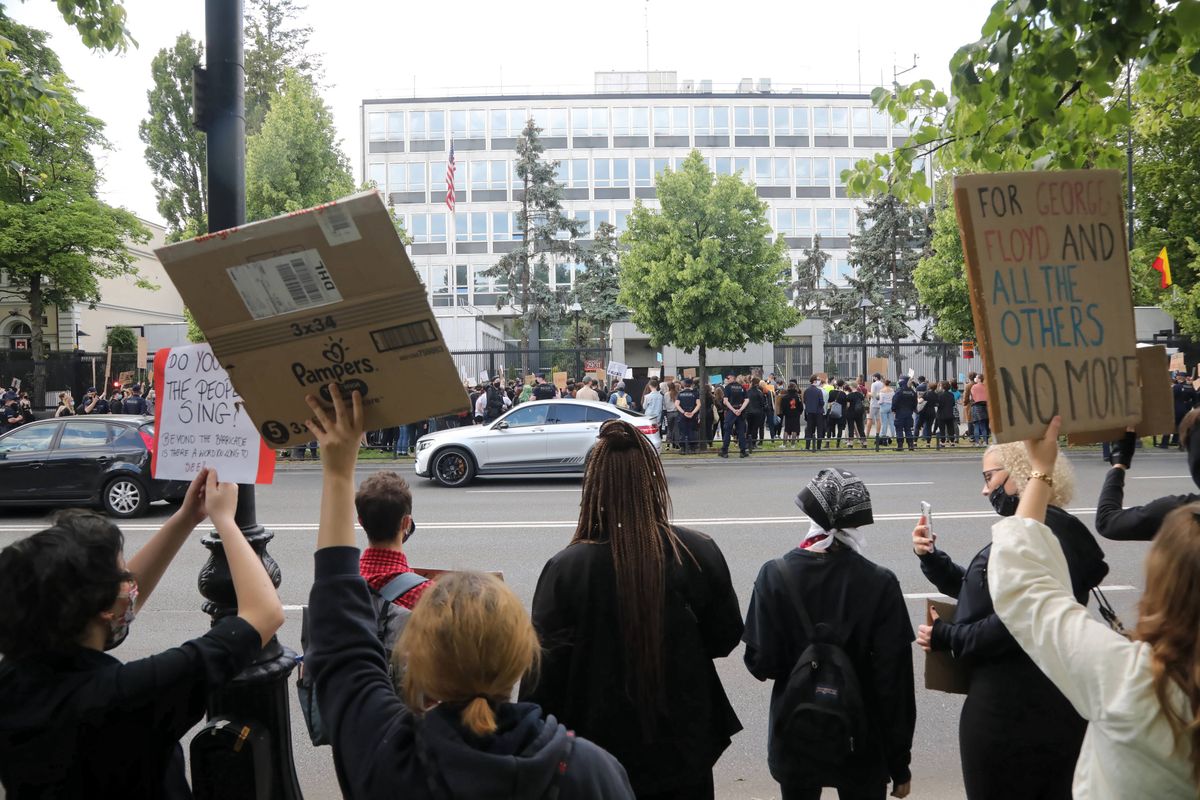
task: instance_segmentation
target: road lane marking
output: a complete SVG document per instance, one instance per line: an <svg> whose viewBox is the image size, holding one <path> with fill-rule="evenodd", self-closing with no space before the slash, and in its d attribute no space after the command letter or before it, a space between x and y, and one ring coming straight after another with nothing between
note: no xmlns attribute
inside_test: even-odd
<svg viewBox="0 0 1200 800"><path fill-rule="evenodd" d="M917 482L904 482L882 483L866 483L865 486L870 487L910 486L933 485L934 481L919 481Z"/></svg>
<svg viewBox="0 0 1200 800"><path fill-rule="evenodd" d="M946 599L953 600L949 596L938 592L914 592L912 593L904 593L904 598L908 600L933 599ZM1139 591L1141 590L1131 585L1112 585L1098 587L1102 592L1116 592ZM285 610L289 607L285 606Z"/></svg>
<svg viewBox="0 0 1200 800"><path fill-rule="evenodd" d="M535 528L540 529L576 528L577 520L429 522L421 521L420 530L481 530ZM760 524L788 524L808 522L807 516L741 517L674 519L674 524L685 526L701 525L706 526L726 526ZM937 512L938 520L997 518L993 510L974 511L959 511ZM318 523L277 523L263 522L268 531L287 532L317 531ZM30 523L0 524L0 533L10 532L39 531L48 526L44 521ZM874 514L875 522L906 521L914 522L921 516L916 512L906 513ZM161 523L120 524L122 530L128 532L155 532L161 527ZM1095 508L1070 508L1068 512L1078 515L1092 515L1096 513ZM358 525L355 530L363 530Z"/></svg>
<svg viewBox="0 0 1200 800"><path fill-rule="evenodd" d="M1191 479L1192 475L1166 475L1162 476L1150 475L1143 475L1139 476L1127 476L1131 480L1156 480L1179 479Z"/></svg>
<svg viewBox="0 0 1200 800"><path fill-rule="evenodd" d="M582 489L582 485L568 489L468 489L464 491L467 493L509 493L513 494L536 493L579 493Z"/></svg>

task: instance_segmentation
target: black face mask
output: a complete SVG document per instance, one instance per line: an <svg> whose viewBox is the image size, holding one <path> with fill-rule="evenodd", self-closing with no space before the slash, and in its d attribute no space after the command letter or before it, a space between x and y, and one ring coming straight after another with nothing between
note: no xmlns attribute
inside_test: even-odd
<svg viewBox="0 0 1200 800"><path fill-rule="evenodd" d="M1015 515L1019 504L1019 496L1006 494L1003 482L989 493L989 500L993 508L997 514L1003 517L1010 517Z"/></svg>

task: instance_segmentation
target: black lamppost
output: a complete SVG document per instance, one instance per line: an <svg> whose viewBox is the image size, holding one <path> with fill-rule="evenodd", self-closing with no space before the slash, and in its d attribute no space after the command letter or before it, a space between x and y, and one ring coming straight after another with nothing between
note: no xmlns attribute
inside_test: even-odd
<svg viewBox="0 0 1200 800"><path fill-rule="evenodd" d="M575 301L569 308L574 317L574 342L576 350L576 365L575 380L579 380L583 378L582 345L580 337L580 317L582 309L581 305Z"/></svg>
<svg viewBox="0 0 1200 800"><path fill-rule="evenodd" d="M302 796L293 760L287 678L295 667L296 654L273 637L249 668L224 688L209 695L207 709L210 720L221 717L268 734L269 769L267 798L257 794L254 780L234 779L246 775L246 756L229 749L199 747L193 739L192 758L193 784L201 795L262 800L299 800ZM210 233L236 227L245 223L245 122L244 117L243 0L205 0L206 28L206 67L195 72L194 123L207 134L208 226ZM198 577L199 592L205 599L202 609L216 621L237 613L237 601L230 570L219 535L212 531L201 542L211 552ZM281 570L265 548L274 536L256 521L255 486L240 484L235 519L277 588L281 581Z"/></svg>
<svg viewBox="0 0 1200 800"><path fill-rule="evenodd" d="M870 301L865 295L859 302L857 307L861 310L862 316L862 374L866 379L868 358L867 351L867 312L869 308L873 308L875 304Z"/></svg>

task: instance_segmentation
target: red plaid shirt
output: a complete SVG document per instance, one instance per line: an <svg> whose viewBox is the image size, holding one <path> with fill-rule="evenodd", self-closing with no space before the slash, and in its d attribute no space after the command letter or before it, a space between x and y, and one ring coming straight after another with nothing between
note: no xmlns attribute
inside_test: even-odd
<svg viewBox="0 0 1200 800"><path fill-rule="evenodd" d="M368 547L363 552L360 558L360 574L374 590L380 590L398 575L412 571L403 552L389 549ZM404 593L393 602L411 610L425 591L433 583L425 582Z"/></svg>

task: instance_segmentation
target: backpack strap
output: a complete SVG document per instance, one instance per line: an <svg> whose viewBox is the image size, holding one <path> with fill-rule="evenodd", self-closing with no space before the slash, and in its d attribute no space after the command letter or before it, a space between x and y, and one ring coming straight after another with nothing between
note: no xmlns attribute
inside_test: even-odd
<svg viewBox="0 0 1200 800"><path fill-rule="evenodd" d="M394 578L378 590L379 595L388 603L393 602L400 597L418 586L428 582L428 579L414 572L404 572Z"/></svg>
<svg viewBox="0 0 1200 800"><path fill-rule="evenodd" d="M774 560L775 567L791 599L794 608L798 615L805 634L810 642L815 640L815 628L807 612L800 589L789 572L785 559L781 557Z"/></svg>

